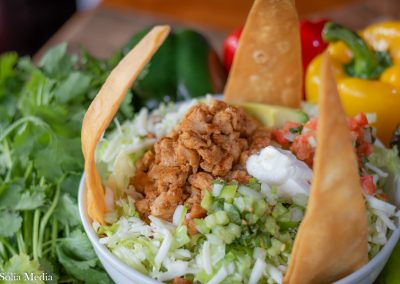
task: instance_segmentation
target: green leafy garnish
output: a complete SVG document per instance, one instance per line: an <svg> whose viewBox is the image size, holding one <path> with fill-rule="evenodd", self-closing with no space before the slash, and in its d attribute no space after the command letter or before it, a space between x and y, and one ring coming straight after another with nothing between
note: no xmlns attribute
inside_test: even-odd
<svg viewBox="0 0 400 284"><path fill-rule="evenodd" d="M67 44L61 44L49 50L37 66L28 58L20 58L14 53L0 55L0 252L0 272L15 273L31 273L51 275L51 280L45 279L48 283L110 283L110 279L104 271L83 231L79 217L76 197L83 166L80 140L81 122L89 104L116 63L115 60L97 60L84 50L79 57L66 54ZM118 116L122 119L133 117L133 110L129 100L132 98L128 95Z"/></svg>

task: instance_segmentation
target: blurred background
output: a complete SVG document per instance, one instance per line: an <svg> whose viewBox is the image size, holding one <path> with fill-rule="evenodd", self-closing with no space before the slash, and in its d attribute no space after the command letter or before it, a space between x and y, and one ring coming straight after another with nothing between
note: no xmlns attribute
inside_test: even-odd
<svg viewBox="0 0 400 284"><path fill-rule="evenodd" d="M0 52L15 50L22 54L35 55L43 46L48 47L45 43L51 38L50 45L65 40L72 42L70 48L74 50L74 45L83 45L95 54L101 57L108 56L112 50L121 45L136 30L155 22L164 22L189 25L201 30L206 29L205 33L216 41L222 35L243 24L249 9L253 0L177 0L171 1L161 0L19 0L0 0ZM396 16L399 0L297 0L296 5L301 18L325 16L341 20L353 27L358 28L365 25L370 19L378 20L383 15L387 17Z"/></svg>

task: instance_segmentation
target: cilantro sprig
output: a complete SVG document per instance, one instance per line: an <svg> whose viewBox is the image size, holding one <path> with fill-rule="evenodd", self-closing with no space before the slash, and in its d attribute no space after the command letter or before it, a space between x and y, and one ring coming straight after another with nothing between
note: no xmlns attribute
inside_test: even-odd
<svg viewBox="0 0 400 284"><path fill-rule="evenodd" d="M27 57L20 58L14 53L0 55L0 272L15 273L30 273L51 275L52 281L46 282L79 283L110 283L111 281L103 269L82 229L77 206L77 190L83 167L80 140L81 121L90 102L97 92L115 63L115 59L105 60L97 60L84 50L79 57L66 54L67 44L61 44L49 50L37 66ZM129 93L118 116L124 119L133 115Z"/></svg>

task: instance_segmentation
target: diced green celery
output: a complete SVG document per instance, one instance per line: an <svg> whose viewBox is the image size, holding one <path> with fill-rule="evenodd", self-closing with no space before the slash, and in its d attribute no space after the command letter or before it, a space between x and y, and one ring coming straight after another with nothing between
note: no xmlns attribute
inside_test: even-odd
<svg viewBox="0 0 400 284"><path fill-rule="evenodd" d="M285 250L286 247L287 246L278 240L273 238L272 240L271 238L271 247L267 249L267 254L271 256L276 256L280 254L281 252Z"/></svg>
<svg viewBox="0 0 400 284"><path fill-rule="evenodd" d="M299 223L298 222L288 221L278 221L280 229L283 231L285 231L289 229L292 229L297 227Z"/></svg>
<svg viewBox="0 0 400 284"><path fill-rule="evenodd" d="M215 226L212 230L212 234L214 235L223 241L227 244L228 244L232 243L235 239L235 235L227 230L225 227L219 226Z"/></svg>
<svg viewBox="0 0 400 284"><path fill-rule="evenodd" d="M264 200L260 199L255 201L253 207L254 211L253 211L256 216L260 217L264 215L267 209L267 204Z"/></svg>
<svg viewBox="0 0 400 284"><path fill-rule="evenodd" d="M296 206L293 206L289 209L290 213L290 220L294 222L298 222L302 220L304 216L304 212L303 211L300 207Z"/></svg>
<svg viewBox="0 0 400 284"><path fill-rule="evenodd" d="M284 214L288 212L288 209L285 207L280 203L279 203L277 204L276 204L272 212L272 216L276 218L283 215Z"/></svg>
<svg viewBox="0 0 400 284"><path fill-rule="evenodd" d="M179 226L175 231L175 236L173 246L172 244L171 249L176 249L181 247L185 245L190 242L190 239L187 233L187 229L186 226Z"/></svg>
<svg viewBox="0 0 400 284"><path fill-rule="evenodd" d="M265 224L265 228L267 232L273 235L277 233L279 231L279 227L276 222L274 218L270 217L267 217L266 220Z"/></svg>
<svg viewBox="0 0 400 284"><path fill-rule="evenodd" d="M242 219L239 212L236 208L236 207L226 202L224 204L224 210L228 215L229 218L231 222L238 224L241 224L242 220Z"/></svg>
<svg viewBox="0 0 400 284"><path fill-rule="evenodd" d="M247 184L245 185L248 187L254 190L259 192L261 189L261 184L256 181L257 182L250 182Z"/></svg>
<svg viewBox="0 0 400 284"><path fill-rule="evenodd" d="M186 205L184 206L183 206L181 215L179 221L179 223L177 224L182 225L184 223L186 216L188 210Z"/></svg>
<svg viewBox="0 0 400 284"><path fill-rule="evenodd" d="M115 223L110 226L100 226L97 232L99 236L100 235L107 235L109 237L113 235L118 230L119 226L119 224L117 223Z"/></svg>
<svg viewBox="0 0 400 284"><path fill-rule="evenodd" d="M259 184L259 183L257 179L253 177L252 176L249 180L249 183L247 184Z"/></svg>
<svg viewBox="0 0 400 284"><path fill-rule="evenodd" d="M194 221L196 225L197 230L202 234L206 234L210 232L210 229L206 224L204 220L205 219L194 219Z"/></svg>
<svg viewBox="0 0 400 284"><path fill-rule="evenodd" d="M254 199L250 197L245 197L242 196L234 198L233 204L238 208L240 212L247 211L252 208L253 208L253 205Z"/></svg>
<svg viewBox="0 0 400 284"><path fill-rule="evenodd" d="M194 283L207 283L211 280L215 273L208 274L204 269L203 269L196 273L196 275L194 279Z"/></svg>
<svg viewBox="0 0 400 284"><path fill-rule="evenodd" d="M308 196L304 194L296 194L293 198L293 200L294 204L295 204L304 208L306 208L308 201Z"/></svg>
<svg viewBox="0 0 400 284"><path fill-rule="evenodd" d="M249 253L244 253L246 252L240 253L240 254L235 251L232 253L235 254L236 258L236 269L237 273L236 274L240 275L242 277L242 281L239 283L243 283L246 282L246 279L249 279L252 267L252 262L251 254Z"/></svg>
<svg viewBox="0 0 400 284"><path fill-rule="evenodd" d="M216 211L218 212L214 213L216 218L216 221L218 225L224 225L228 224L230 220L229 219L228 214L224 211Z"/></svg>
<svg viewBox="0 0 400 284"><path fill-rule="evenodd" d="M286 212L282 214L277 217L278 222L290 222L291 220L291 213L290 211L286 211Z"/></svg>
<svg viewBox="0 0 400 284"><path fill-rule="evenodd" d="M227 227L228 232L232 233L236 238L239 238L241 234L241 227L236 224L232 223L230 223Z"/></svg>
<svg viewBox="0 0 400 284"><path fill-rule="evenodd" d="M252 213L247 213L244 215L245 219L249 225L255 224L259 219L260 218L256 215Z"/></svg>
<svg viewBox="0 0 400 284"><path fill-rule="evenodd" d="M280 234L278 239L283 243L290 245L292 245L294 241L294 236L293 239L289 232L285 232Z"/></svg>
<svg viewBox="0 0 400 284"><path fill-rule="evenodd" d="M212 235L216 236L219 239L224 241L225 233L225 228L221 226L214 226L212 229Z"/></svg>
<svg viewBox="0 0 400 284"><path fill-rule="evenodd" d="M234 184L230 184L232 185L228 185L224 186L221 192L219 197L231 202L235 196L238 188L238 185Z"/></svg>
<svg viewBox="0 0 400 284"><path fill-rule="evenodd" d="M204 219L205 223L210 229L214 228L217 224L217 222L215 214L210 214L212 215L209 215Z"/></svg>
<svg viewBox="0 0 400 284"><path fill-rule="evenodd" d="M212 194L214 197L218 197L221 193L222 190L224 186L224 184L220 182L217 181L213 183L212 188Z"/></svg>
<svg viewBox="0 0 400 284"><path fill-rule="evenodd" d="M203 198L200 205L201 205L202 208L208 211L211 207L212 203L212 197L211 193L207 190L206 190Z"/></svg>
<svg viewBox="0 0 400 284"><path fill-rule="evenodd" d="M239 196L241 197L236 197L233 202L233 203L237 209L241 212L244 212L242 211L246 210L246 205L243 197Z"/></svg>
<svg viewBox="0 0 400 284"><path fill-rule="evenodd" d="M257 259L258 258L265 260L266 256L266 250L264 248L260 247L255 247L253 253L253 258Z"/></svg>

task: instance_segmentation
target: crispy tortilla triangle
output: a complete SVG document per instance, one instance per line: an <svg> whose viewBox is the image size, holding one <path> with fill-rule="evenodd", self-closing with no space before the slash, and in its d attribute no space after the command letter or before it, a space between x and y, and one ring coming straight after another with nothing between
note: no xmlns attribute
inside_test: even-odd
<svg viewBox="0 0 400 284"><path fill-rule="evenodd" d="M95 150L98 142L101 136L108 126L115 115L126 93L142 70L163 42L171 29L167 26L156 26L127 54L113 70L89 107L86 113L83 121L81 137L82 143L82 149L85 160L86 183L88 190L87 200L89 217L104 225L104 214L106 211L104 196L104 192L99 175L96 168L95 161Z"/></svg>
<svg viewBox="0 0 400 284"><path fill-rule="evenodd" d="M321 91L319 97L319 107L320 111L318 124L317 137L318 144L314 166L314 176L311 188L311 194L305 216L297 234L284 283L331 283L353 272L368 262L367 221L367 215L358 172L358 166L344 112L341 105L335 81L327 53L322 58L321 77Z"/></svg>
<svg viewBox="0 0 400 284"><path fill-rule="evenodd" d="M302 72L300 38L298 23L298 18L293 0L255 0L246 22L232 66L224 94L226 100L235 102L255 102L285 106L296 108L300 106L302 91Z"/></svg>

